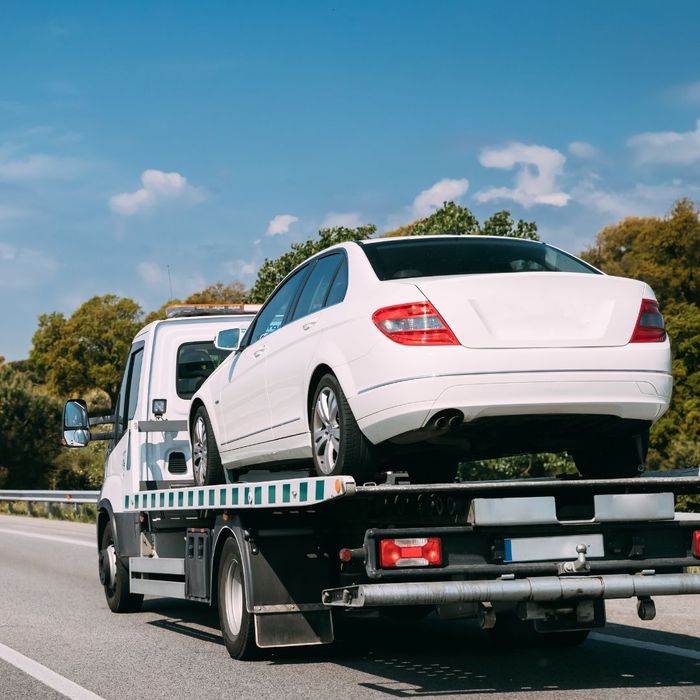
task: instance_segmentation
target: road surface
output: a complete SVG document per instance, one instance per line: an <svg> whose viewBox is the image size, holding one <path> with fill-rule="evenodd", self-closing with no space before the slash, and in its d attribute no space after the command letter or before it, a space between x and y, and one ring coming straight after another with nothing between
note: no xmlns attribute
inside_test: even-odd
<svg viewBox="0 0 700 700"><path fill-rule="evenodd" d="M633 600L608 603L608 626L576 649L498 649L472 621L443 622L429 618L416 623L357 618L343 625L343 640L334 646L279 651L261 662L237 662L229 659L221 640L215 615L205 606L166 599L146 599L142 613L116 616L107 609L97 575L93 525L0 515L0 699L29 698L220 698L398 698L459 696L520 699L609 698L616 700L648 698L700 698L700 596L657 599L658 618L649 623L638 620Z"/></svg>

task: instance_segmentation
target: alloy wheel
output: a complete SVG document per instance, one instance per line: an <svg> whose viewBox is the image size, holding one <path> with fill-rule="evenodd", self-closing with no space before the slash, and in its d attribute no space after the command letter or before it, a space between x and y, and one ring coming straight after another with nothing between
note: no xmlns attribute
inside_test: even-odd
<svg viewBox="0 0 700 700"><path fill-rule="evenodd" d="M315 403L313 421L313 444L315 457L319 470L324 474L332 474L337 463L340 441L339 408L337 397L331 387L325 386L319 393Z"/></svg>
<svg viewBox="0 0 700 700"><path fill-rule="evenodd" d="M194 477L196 485L204 485L207 473L207 428L203 417L199 416L195 422L193 440L193 461Z"/></svg>

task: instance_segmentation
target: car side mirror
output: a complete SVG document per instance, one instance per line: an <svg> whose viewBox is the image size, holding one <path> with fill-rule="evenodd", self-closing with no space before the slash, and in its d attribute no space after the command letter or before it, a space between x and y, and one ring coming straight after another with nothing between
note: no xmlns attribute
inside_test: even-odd
<svg viewBox="0 0 700 700"><path fill-rule="evenodd" d="M65 403L63 414L63 437L65 444L69 447L85 447L90 441L90 435L88 411L86 402L82 400L70 400Z"/></svg>
<svg viewBox="0 0 700 700"><path fill-rule="evenodd" d="M218 332L214 342L215 348L222 350L236 350L239 348L241 340L241 332L239 328L232 328L230 329L225 329Z"/></svg>

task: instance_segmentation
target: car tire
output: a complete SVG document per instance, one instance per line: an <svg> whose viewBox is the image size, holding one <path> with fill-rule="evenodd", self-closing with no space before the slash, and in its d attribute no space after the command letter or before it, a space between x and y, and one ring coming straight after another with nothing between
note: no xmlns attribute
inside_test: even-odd
<svg viewBox="0 0 700 700"><path fill-rule="evenodd" d="M144 596L140 594L134 594L130 593L129 574L128 568L122 562L116 551L112 522L110 521L106 526L102 536L101 547L99 555L100 579L104 589L106 600L111 611L117 613L127 613L140 611Z"/></svg>
<svg viewBox="0 0 700 700"><path fill-rule="evenodd" d="M375 447L362 433L354 417L340 384L334 375L326 374L320 380L314 392L310 410L310 426L313 461L316 473L320 476L350 475L360 484L374 479L376 471L376 460Z"/></svg>
<svg viewBox="0 0 700 700"><path fill-rule="evenodd" d="M590 447L572 452L572 456L579 472L584 478L592 479L613 478L633 478L638 476L644 471L648 445L649 433L647 429L640 435L627 435L607 439L593 439L594 444Z"/></svg>
<svg viewBox="0 0 700 700"><path fill-rule="evenodd" d="M255 658L260 652L255 641L254 616L247 611L247 602L245 590L245 570L239 547L235 537L229 537L223 545L219 569L217 595L220 626L226 649L232 658L241 660Z"/></svg>
<svg viewBox="0 0 700 700"><path fill-rule="evenodd" d="M201 405L195 413L191 428L192 457L194 482L196 486L208 486L223 483L223 469L211 422L205 407Z"/></svg>

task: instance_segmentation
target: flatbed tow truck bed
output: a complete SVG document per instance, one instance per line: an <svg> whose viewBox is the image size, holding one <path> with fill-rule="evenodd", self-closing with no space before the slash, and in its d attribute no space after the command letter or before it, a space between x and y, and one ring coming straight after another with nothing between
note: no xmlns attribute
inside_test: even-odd
<svg viewBox="0 0 700 700"><path fill-rule="evenodd" d="M631 479L594 480L558 478L417 485L405 483L356 485L350 477L311 477L270 479L214 486L146 490L124 496L124 512L138 519L139 549L129 557L130 592L183 598L218 605L221 556L226 540L234 538L239 554L246 612L253 619L256 648L326 643L333 641L333 613L360 608L435 609L441 617L477 617L488 630L502 615L514 617L542 632L577 633L605 625L604 599L635 598L641 619L654 618L653 596L700 593L700 575L686 570L700 563L700 515L675 514L675 496L700 493L699 471L659 472ZM231 654L245 659L248 649Z"/></svg>

